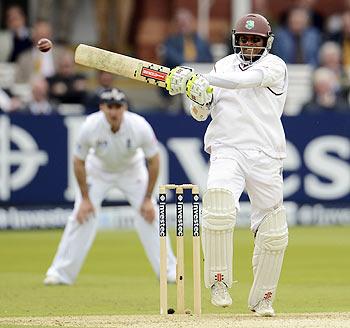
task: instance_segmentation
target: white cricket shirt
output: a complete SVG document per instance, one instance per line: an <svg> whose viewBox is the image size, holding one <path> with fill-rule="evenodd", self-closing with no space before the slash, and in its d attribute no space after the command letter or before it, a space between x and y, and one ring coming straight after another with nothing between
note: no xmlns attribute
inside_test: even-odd
<svg viewBox="0 0 350 328"><path fill-rule="evenodd" d="M288 78L286 65L283 60L274 55L269 54L250 66L243 67L236 54L232 54L222 59L215 64L214 69L209 75L226 77L229 75L234 76L235 72L242 72L250 70L260 70L263 74L262 84L258 87L244 88L243 84L236 86L235 89L226 89L218 87L214 87L213 103L211 113L212 120L208 127L204 138L205 150L210 153L212 148L218 146L226 146L244 150L250 149L261 150L269 156L275 158L282 158L286 157L286 144L284 130L280 119L286 99L288 83Z"/></svg>
<svg viewBox="0 0 350 328"><path fill-rule="evenodd" d="M80 131L75 149L74 155L83 160L89 161L93 166L108 172L119 172L138 162L155 155L158 151L158 143L153 130L149 123L140 115L126 111L124 113L120 128L116 133L113 133L104 113L100 111L88 116L82 126Z"/></svg>

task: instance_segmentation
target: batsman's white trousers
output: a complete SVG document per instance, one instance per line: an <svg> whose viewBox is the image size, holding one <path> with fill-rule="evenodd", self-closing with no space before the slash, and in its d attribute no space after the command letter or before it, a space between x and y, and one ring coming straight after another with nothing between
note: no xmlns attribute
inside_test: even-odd
<svg viewBox="0 0 350 328"><path fill-rule="evenodd" d="M77 192L74 209L68 220L55 257L51 266L47 271L47 275L52 275L57 277L61 281L67 284L72 284L77 277L86 256L94 240L96 234L98 222L97 221L98 214L101 208L101 204L108 191L113 188L118 188L124 195L126 199L135 210L134 226L142 243L148 258L155 273L159 278L160 256L160 251L158 222L157 215L152 224L146 222L139 212L146 190L148 182L148 174L146 166L143 162L133 165L121 173L108 173L90 165L87 160L86 166L89 189L89 195L96 211L96 215L83 224L79 224L76 219L76 215L81 201L81 193ZM168 239L168 274L176 272L176 259L173 253Z"/></svg>
<svg viewBox="0 0 350 328"><path fill-rule="evenodd" d="M261 151L257 150L242 150L221 146L214 146L211 151L209 174L208 175L207 188L223 188L232 192L235 200L237 211L239 211L239 200L244 188L247 191L251 205L251 230L255 232L265 216L275 208L282 204L283 200L283 195L282 160L271 158Z"/></svg>

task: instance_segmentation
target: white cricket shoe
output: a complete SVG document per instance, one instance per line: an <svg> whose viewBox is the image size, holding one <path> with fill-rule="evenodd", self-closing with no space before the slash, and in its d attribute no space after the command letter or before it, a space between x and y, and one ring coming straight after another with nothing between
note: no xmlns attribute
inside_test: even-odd
<svg viewBox="0 0 350 328"><path fill-rule="evenodd" d="M274 309L273 309L271 300L262 299L256 306L252 309L251 310L256 313L257 316L267 317L271 317L275 316L275 314Z"/></svg>
<svg viewBox="0 0 350 328"><path fill-rule="evenodd" d="M216 306L221 307L227 307L231 305L232 303L232 299L228 291L228 287L222 282L216 282L211 288L211 303Z"/></svg>
<svg viewBox="0 0 350 328"><path fill-rule="evenodd" d="M67 285L67 284L61 281L58 277L50 275L48 275L44 280L44 282L43 280L44 285L48 286L59 285Z"/></svg>

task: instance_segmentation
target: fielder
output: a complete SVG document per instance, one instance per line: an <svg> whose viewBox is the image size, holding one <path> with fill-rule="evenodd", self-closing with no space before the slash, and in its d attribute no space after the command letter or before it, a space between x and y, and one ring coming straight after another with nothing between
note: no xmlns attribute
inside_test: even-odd
<svg viewBox="0 0 350 328"><path fill-rule="evenodd" d="M100 111L89 115L81 128L74 156L74 170L80 192L77 193L73 212L68 221L55 257L51 266L48 270L44 281L45 285L73 284L77 277L86 256L95 238L98 222L97 218L103 200L110 189L117 188L122 192L135 211L134 225L153 269L159 278L160 266L160 250L158 228L154 207L156 203L152 196L153 189L157 179L159 170L159 153L157 140L152 128L144 118L134 113L127 111L127 101L124 93L115 88L103 91L100 98ZM168 239L168 282L176 282L176 261Z"/></svg>
<svg viewBox="0 0 350 328"><path fill-rule="evenodd" d="M170 95L184 93L192 100L191 115L198 121L206 120L210 113L212 119L204 136L205 149L210 155L210 166L206 191L203 197L202 244L205 261L204 270L205 286L211 289L211 301L213 305L225 307L233 303L227 289L232 287L233 233L241 194L246 188L251 204L251 229L255 238L255 244L252 262L254 280L249 294L248 305L250 310L261 316L275 316L272 305L275 298L285 250L288 243L288 231L283 199L282 159L286 157L286 143L283 127L280 120L286 99L288 80L286 64L282 59L269 53L274 39L269 23L263 16L256 14L248 14L239 19L233 32L233 41L234 53L218 61L211 72L203 75L195 74L190 67L177 67L171 70L166 82Z"/></svg>

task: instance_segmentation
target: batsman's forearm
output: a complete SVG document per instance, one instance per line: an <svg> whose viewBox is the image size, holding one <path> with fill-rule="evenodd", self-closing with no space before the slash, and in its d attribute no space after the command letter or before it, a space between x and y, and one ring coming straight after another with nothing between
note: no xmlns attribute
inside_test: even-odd
<svg viewBox="0 0 350 328"><path fill-rule="evenodd" d="M208 74L202 74L208 80L211 85L222 88L231 89L237 89L257 87L261 86L263 79L263 75L262 71L258 70L249 70L251 71L237 72L230 74L224 74L220 73L212 72Z"/></svg>
<svg viewBox="0 0 350 328"><path fill-rule="evenodd" d="M75 157L74 160L74 171L76 179L83 198L89 198L88 191L88 187L86 181L86 176L85 161L82 161L82 160Z"/></svg>
<svg viewBox="0 0 350 328"><path fill-rule="evenodd" d="M160 165L159 154L156 155L148 159L147 160L147 165L149 177L148 182L148 184L145 196L150 198L152 196L153 190L159 174L159 167Z"/></svg>

